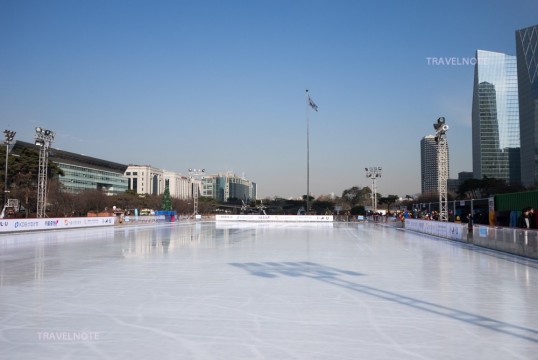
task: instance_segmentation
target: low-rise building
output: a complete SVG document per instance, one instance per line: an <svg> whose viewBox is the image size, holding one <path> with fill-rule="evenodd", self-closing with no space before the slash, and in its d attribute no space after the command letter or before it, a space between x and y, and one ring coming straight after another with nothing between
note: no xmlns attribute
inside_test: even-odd
<svg viewBox="0 0 538 360"><path fill-rule="evenodd" d="M125 175L128 180L128 189L134 191L139 194L162 195L168 183L171 198L186 199L192 197L192 190L190 184L189 178L185 176L175 172L159 169L149 165L136 165L130 164L125 171Z"/></svg>
<svg viewBox="0 0 538 360"><path fill-rule="evenodd" d="M128 189L128 184L127 179L124 175L127 165L122 164L53 148L50 148L48 158L54 163L63 171L65 176L60 176L59 179L65 190L71 193L77 193L86 190L100 190L109 195L113 195L121 193ZM39 152L39 147L34 144L21 141L16 141L11 151L15 155L20 154L24 148L32 148Z"/></svg>

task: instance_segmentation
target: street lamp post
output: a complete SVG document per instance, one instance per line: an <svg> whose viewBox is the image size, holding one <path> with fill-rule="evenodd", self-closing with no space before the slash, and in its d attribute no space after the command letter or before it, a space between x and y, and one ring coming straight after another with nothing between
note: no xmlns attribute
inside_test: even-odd
<svg viewBox="0 0 538 360"><path fill-rule="evenodd" d="M7 203L9 190L8 189L8 161L9 149L9 145L11 145L16 133L16 132L9 130L5 129L7 130L4 130L5 139L6 151L5 166L4 181L4 204Z"/></svg>
<svg viewBox="0 0 538 360"><path fill-rule="evenodd" d="M51 145L54 140L55 134L53 131L44 129L40 127L35 127L36 134L34 135L35 145L40 146L39 157L38 182L37 207L37 218L41 218L45 217L47 186L48 151Z"/></svg>
<svg viewBox="0 0 538 360"><path fill-rule="evenodd" d="M193 191L193 205L194 209L193 212L194 216L198 215L198 207L199 185L199 181L205 174L205 169L188 169L189 175L189 179L194 182Z"/></svg>
<svg viewBox="0 0 538 360"><path fill-rule="evenodd" d="M372 199L372 207L375 214L377 211L377 196L376 183L376 179L381 177L382 169L381 167L368 167L370 168L365 168L366 173L366 177L372 179L372 190L373 194Z"/></svg>

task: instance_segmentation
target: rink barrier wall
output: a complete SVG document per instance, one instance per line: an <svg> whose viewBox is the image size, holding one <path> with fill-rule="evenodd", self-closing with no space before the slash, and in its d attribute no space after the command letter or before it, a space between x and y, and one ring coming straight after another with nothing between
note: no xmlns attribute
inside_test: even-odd
<svg viewBox="0 0 538 360"><path fill-rule="evenodd" d="M334 222L333 215L216 215L216 221L241 221L264 222Z"/></svg>
<svg viewBox="0 0 538 360"><path fill-rule="evenodd" d="M472 244L482 247L534 259L538 259L538 230L504 227L499 227L484 225L474 225L469 233L468 224L412 219L405 219L405 229L408 230Z"/></svg>
<svg viewBox="0 0 538 360"><path fill-rule="evenodd" d="M136 216L124 216L123 221L126 223L151 223L162 222L169 221L167 222L173 221L169 218L168 218L164 215L140 215Z"/></svg>
<svg viewBox="0 0 538 360"><path fill-rule="evenodd" d="M472 236L469 241L476 245L487 248L522 256L534 259L538 259L538 230L506 227L500 227L481 225L473 225Z"/></svg>
<svg viewBox="0 0 538 360"><path fill-rule="evenodd" d="M7 219L0 219L0 233L6 233L30 231L43 230L53 230L75 228L81 228L105 226L114 226L116 217L112 216L113 217L81 217L57 218Z"/></svg>
<svg viewBox="0 0 538 360"><path fill-rule="evenodd" d="M412 219L405 219L405 229L413 231L458 241L466 242L468 232L466 224L426 220Z"/></svg>

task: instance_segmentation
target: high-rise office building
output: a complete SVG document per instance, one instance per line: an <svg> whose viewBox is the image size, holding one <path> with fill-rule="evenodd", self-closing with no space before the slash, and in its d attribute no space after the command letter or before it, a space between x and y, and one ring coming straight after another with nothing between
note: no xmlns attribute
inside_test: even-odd
<svg viewBox="0 0 538 360"><path fill-rule="evenodd" d="M501 53L481 50L477 50L476 55L476 61L474 75L472 114L472 136L473 170L474 178L481 179L485 177L501 179L513 184L521 183L520 152L519 113L517 79L517 64L516 57Z"/></svg>
<svg viewBox="0 0 538 360"><path fill-rule="evenodd" d="M438 169L437 150L438 146L434 135L428 135L421 139L420 145L421 149L421 190L422 194L438 193ZM447 165L447 171L449 168Z"/></svg>
<svg viewBox="0 0 538 360"><path fill-rule="evenodd" d="M538 25L516 31L516 47L518 82L519 109L520 125L521 157L521 179L524 186L532 186L538 183Z"/></svg>

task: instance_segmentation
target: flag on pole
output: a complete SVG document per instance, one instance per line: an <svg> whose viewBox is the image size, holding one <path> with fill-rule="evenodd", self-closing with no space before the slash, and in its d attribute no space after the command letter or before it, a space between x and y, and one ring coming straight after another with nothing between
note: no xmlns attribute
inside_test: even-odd
<svg viewBox="0 0 538 360"><path fill-rule="evenodd" d="M318 107L313 101L308 94L308 100L309 104L316 112L318 111Z"/></svg>

